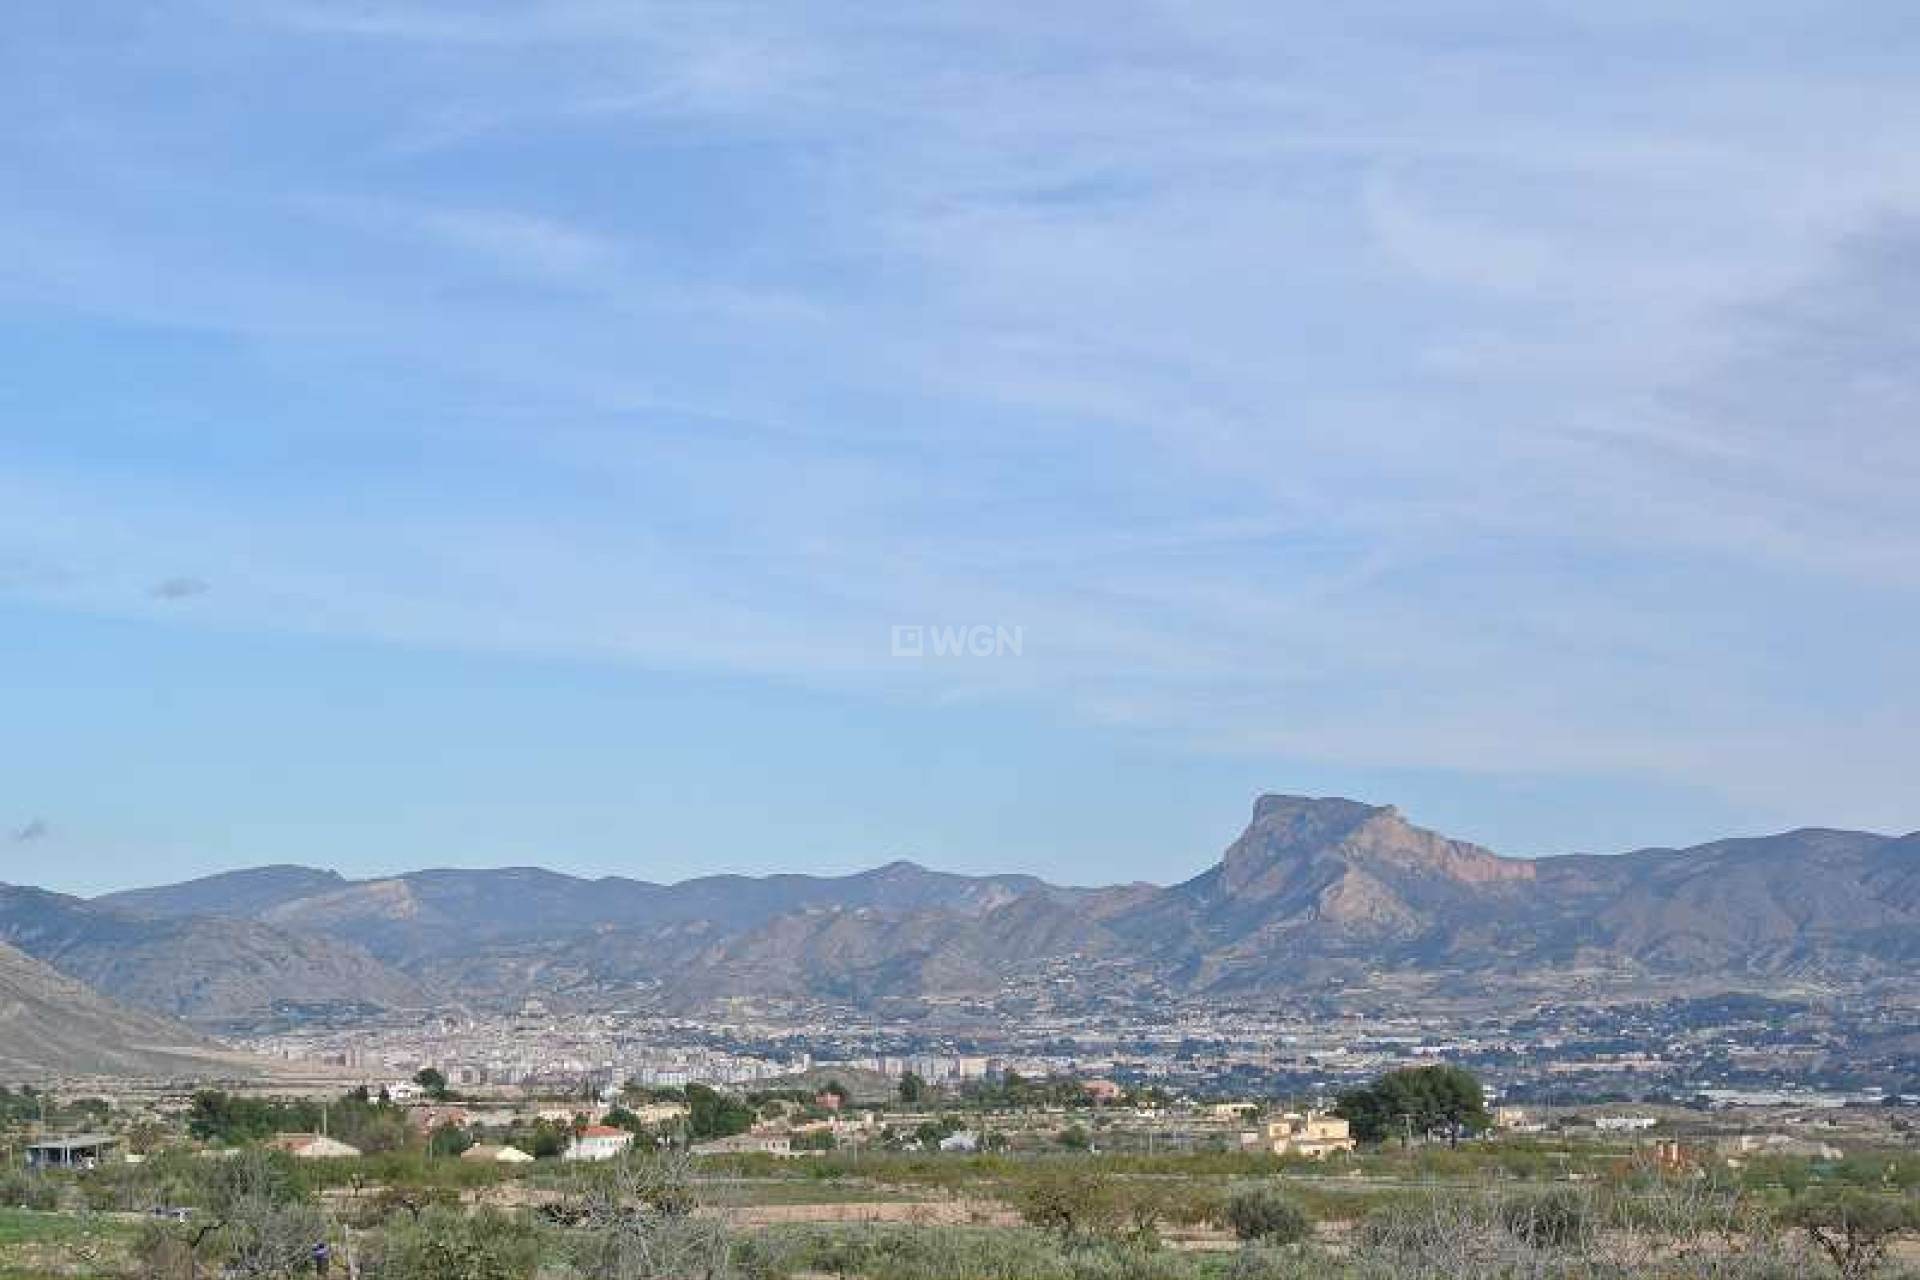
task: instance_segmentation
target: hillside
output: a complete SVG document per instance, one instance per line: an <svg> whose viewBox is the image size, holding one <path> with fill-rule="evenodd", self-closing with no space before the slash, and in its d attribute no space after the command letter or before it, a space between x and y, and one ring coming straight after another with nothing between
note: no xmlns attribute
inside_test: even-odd
<svg viewBox="0 0 1920 1280"><path fill-rule="evenodd" d="M345 879L335 872L282 864L233 871L179 883L106 895L96 900L100 905L136 913L162 916L203 915L243 918L252 917L284 901L320 894L345 885Z"/></svg>
<svg viewBox="0 0 1920 1280"><path fill-rule="evenodd" d="M909 862L900 861L844 877L714 875L666 885L618 877L584 879L537 868L421 871L368 881L346 881L331 873L293 867L234 873L159 888L108 895L97 902L169 916L204 915L250 918L282 928L348 939L382 958L413 961L436 953L461 954L506 940L614 929L643 929L702 922L728 934L751 930L789 912L825 909L933 910L975 914L1033 894L1070 900L1086 891L1058 888L1022 875L974 877L932 871Z"/></svg>
<svg viewBox="0 0 1920 1280"><path fill-rule="evenodd" d="M179 1023L123 1007L10 946L0 943L0 1080L31 1080L50 1076L91 1074L205 1078L251 1074L246 1064Z"/></svg>
<svg viewBox="0 0 1920 1280"><path fill-rule="evenodd" d="M256 1016L283 1004L409 1007L425 1004L430 997L417 981L382 964L352 944L320 935L300 934L252 921L200 916L159 917L138 915L39 889L0 885L0 942L6 942L118 1001L170 1017L210 1021Z"/></svg>

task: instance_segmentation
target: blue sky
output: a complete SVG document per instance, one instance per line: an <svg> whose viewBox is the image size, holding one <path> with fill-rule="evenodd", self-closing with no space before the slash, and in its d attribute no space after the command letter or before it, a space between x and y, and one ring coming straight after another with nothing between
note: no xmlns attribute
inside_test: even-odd
<svg viewBox="0 0 1920 1280"><path fill-rule="evenodd" d="M1355 794L1511 853L1606 850L1811 824L1920 828L1920 429L1920 26L1907 4L977 4L113 2L14 5L0 59L0 878L88 891L279 859L371 872L510 862L668 878L715 870L848 870L893 857L1083 881L1184 878L1218 853L1260 790ZM894 626L1017 627L1017 655L894 658Z"/></svg>

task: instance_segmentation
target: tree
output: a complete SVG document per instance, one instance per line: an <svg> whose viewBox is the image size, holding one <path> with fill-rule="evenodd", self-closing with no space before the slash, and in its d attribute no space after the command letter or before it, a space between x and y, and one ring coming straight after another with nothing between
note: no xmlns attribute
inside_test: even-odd
<svg viewBox="0 0 1920 1280"><path fill-rule="evenodd" d="M329 1106L325 1120L330 1135L370 1155L399 1149L407 1145L410 1135L403 1109L384 1099L373 1103L349 1094ZM304 1131L318 1127L313 1124L299 1126Z"/></svg>
<svg viewBox="0 0 1920 1280"><path fill-rule="evenodd" d="M1378 1143L1394 1132L1424 1137L1439 1132L1453 1139L1463 1132L1478 1132L1491 1126L1491 1117L1486 1110L1484 1091L1476 1077L1454 1066L1439 1065L1388 1072L1368 1087L1339 1094L1334 1113L1348 1120L1357 1139Z"/></svg>
<svg viewBox="0 0 1920 1280"><path fill-rule="evenodd" d="M428 1145L429 1154L439 1157L457 1157L473 1145L474 1139L465 1129L448 1121L438 1126L430 1133Z"/></svg>
<svg viewBox="0 0 1920 1280"><path fill-rule="evenodd" d="M540 1159L554 1158L562 1154L567 1144L567 1132L552 1121L543 1119L536 1122L530 1130L517 1138L516 1145L528 1154Z"/></svg>
<svg viewBox="0 0 1920 1280"><path fill-rule="evenodd" d="M1294 1202L1269 1187L1253 1187L1234 1193L1222 1208L1222 1218L1238 1239L1280 1245L1297 1243L1310 1237L1313 1231L1311 1220Z"/></svg>
<svg viewBox="0 0 1920 1280"><path fill-rule="evenodd" d="M399 1219L389 1226L375 1271L384 1280L527 1280L535 1274L539 1260L540 1244L537 1232L526 1219L486 1207L470 1216L453 1207L433 1206L415 1217Z"/></svg>
<svg viewBox="0 0 1920 1280"><path fill-rule="evenodd" d="M1120 1208L1111 1176L1092 1169L1084 1162L1043 1161L1034 1166L1012 1186L1014 1207L1026 1223L1059 1237L1063 1242L1073 1242L1087 1236L1111 1232Z"/></svg>
<svg viewBox="0 0 1920 1280"><path fill-rule="evenodd" d="M238 1145L261 1140L277 1132L312 1131L319 1123L319 1108L312 1102L242 1097L215 1090L199 1090L192 1096L187 1121L189 1133L196 1139L228 1145Z"/></svg>
<svg viewBox="0 0 1920 1280"><path fill-rule="evenodd" d="M926 1095L927 1085L923 1078L911 1071L906 1071L901 1077L898 1088L898 1095L901 1102L910 1106L919 1104Z"/></svg>
<svg viewBox="0 0 1920 1280"><path fill-rule="evenodd" d="M413 1081L431 1098L437 1101L446 1100L449 1095L448 1082L444 1074L436 1068L430 1066L423 1068L414 1075Z"/></svg>
<svg viewBox="0 0 1920 1280"><path fill-rule="evenodd" d="M566 1251L575 1273L588 1280L715 1280L736 1275L733 1240L720 1221L693 1215L697 1206L688 1157L678 1154L621 1159L609 1168L580 1175L576 1194L561 1209L568 1224Z"/></svg>
<svg viewBox="0 0 1920 1280"><path fill-rule="evenodd" d="M1904 1233L1920 1230L1920 1205L1911 1199L1886 1197L1851 1188L1802 1197L1786 1212L1787 1221L1803 1230L1811 1241L1828 1255L1843 1280L1861 1280L1880 1268L1895 1240Z"/></svg>
<svg viewBox="0 0 1920 1280"><path fill-rule="evenodd" d="M965 1127L956 1116L944 1115L937 1119L922 1122L915 1127L913 1136L923 1149L936 1149L943 1140Z"/></svg>
<svg viewBox="0 0 1920 1280"><path fill-rule="evenodd" d="M754 1110L736 1098L700 1084L689 1084L686 1088L686 1101L689 1111L689 1129L693 1140L703 1141L744 1133L751 1127L755 1118Z"/></svg>
<svg viewBox="0 0 1920 1280"><path fill-rule="evenodd" d="M325 1222L319 1210L310 1203L290 1159L261 1150L250 1150L220 1163L211 1180L208 1208L217 1227L221 1251L231 1274L262 1280L290 1276L307 1268L315 1246L325 1240Z"/></svg>

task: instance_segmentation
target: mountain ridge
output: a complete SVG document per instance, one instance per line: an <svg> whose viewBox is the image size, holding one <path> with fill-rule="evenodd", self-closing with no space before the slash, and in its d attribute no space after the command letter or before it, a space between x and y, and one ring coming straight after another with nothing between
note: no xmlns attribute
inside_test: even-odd
<svg viewBox="0 0 1920 1280"><path fill-rule="evenodd" d="M166 1016L196 1021L218 1021L260 1014L279 1004L366 1004L389 1007L426 1004L431 996L417 981L393 970L350 943L322 935L292 932L250 919L201 914L163 916L137 913L32 887L0 884L0 939L117 1001Z"/></svg>
<svg viewBox="0 0 1920 1280"><path fill-rule="evenodd" d="M466 870L443 868L359 881L311 868L265 867L100 899L146 910L250 910L257 921L294 935L345 940L439 992L480 986L501 999L561 990L590 1001L638 994L685 1003L747 995L868 1000L989 992L1049 966L1097 968L1188 998L1255 996L1385 972L1507 974L1596 966L1645 983L1756 982L1783 974L1854 983L1891 975L1920 954L1920 839L1816 827L1679 848L1515 858L1413 824L1393 805L1270 793L1256 798L1248 824L1207 869L1171 885L1059 886L1029 875L962 876L901 859L849 876L704 876L668 885L610 875L591 880L535 867Z"/></svg>

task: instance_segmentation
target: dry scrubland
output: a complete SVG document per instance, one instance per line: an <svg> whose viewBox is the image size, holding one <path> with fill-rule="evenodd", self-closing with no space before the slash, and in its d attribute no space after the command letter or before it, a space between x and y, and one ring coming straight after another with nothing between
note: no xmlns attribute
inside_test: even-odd
<svg viewBox="0 0 1920 1280"><path fill-rule="evenodd" d="M1493 1148L1382 1154L1323 1168L1245 1155L988 1157L872 1156L789 1161L644 1156L595 1168L544 1165L522 1172L408 1155L304 1165L257 1150L215 1161L180 1153L74 1176L6 1175L5 1202L33 1206L0 1214L0 1280L55 1277L175 1280L312 1275L312 1243L330 1242L333 1274L380 1280L771 1280L816 1276L864 1280L1282 1280L1708 1278L1767 1280L1920 1276L1920 1210L1910 1187L1912 1157L1890 1157L1876 1182L1856 1166L1846 1187L1828 1170L1773 1168L1732 1183L1715 1174L1662 1174L1601 1153L1571 1162L1558 1153ZM153 1207L191 1208L183 1223L154 1218Z"/></svg>

